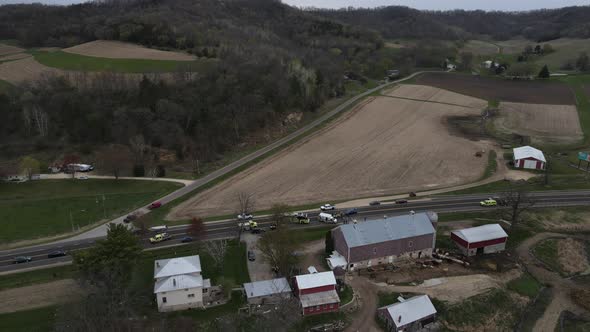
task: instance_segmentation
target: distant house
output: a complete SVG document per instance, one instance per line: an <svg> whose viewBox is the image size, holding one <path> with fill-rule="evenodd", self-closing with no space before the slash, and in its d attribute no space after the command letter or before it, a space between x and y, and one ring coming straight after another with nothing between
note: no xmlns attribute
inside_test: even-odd
<svg viewBox="0 0 590 332"><path fill-rule="evenodd" d="M332 270L339 266L344 268L348 271L401 261L414 258L431 257L435 247L437 214L433 212L426 212L393 217L353 224L342 225L332 230L332 236L335 252L328 259L328 264Z"/></svg>
<svg viewBox="0 0 590 332"><path fill-rule="evenodd" d="M478 254L486 254L498 252L505 250L508 235L499 224L489 224L476 227L458 230L451 232L451 238L458 248L462 251L465 256L472 256Z"/></svg>
<svg viewBox="0 0 590 332"><path fill-rule="evenodd" d="M244 291L247 298L247 302L250 304L268 304L277 303L285 299L291 298L292 294L292 291L286 278L279 278L270 280L258 281L244 284Z"/></svg>
<svg viewBox="0 0 590 332"><path fill-rule="evenodd" d="M400 76L400 71L395 69L393 70L387 70L386 75L387 77L391 79L396 78Z"/></svg>
<svg viewBox="0 0 590 332"><path fill-rule="evenodd" d="M400 302L383 307L378 308L378 316L385 321L386 327L386 331L391 332L398 331L411 332L418 331L435 321L437 311L427 295L420 295L405 300L400 297Z"/></svg>
<svg viewBox="0 0 590 332"><path fill-rule="evenodd" d="M326 272L317 273L295 276L295 292L299 300L303 316L329 312L335 312L339 310L340 300L336 290L336 280L333 271Z"/></svg>
<svg viewBox="0 0 590 332"><path fill-rule="evenodd" d="M513 149L514 161L514 166L517 168L544 170L546 166L546 160L542 151L537 149L530 146L524 146Z"/></svg>
<svg viewBox="0 0 590 332"><path fill-rule="evenodd" d="M203 279L201 272L201 268L200 259L198 255L168 259L156 260L154 263L154 280L155 278L154 293L156 295L158 310L162 312L180 310L191 308L200 308L204 306L204 298L208 298L211 285L210 279Z"/></svg>

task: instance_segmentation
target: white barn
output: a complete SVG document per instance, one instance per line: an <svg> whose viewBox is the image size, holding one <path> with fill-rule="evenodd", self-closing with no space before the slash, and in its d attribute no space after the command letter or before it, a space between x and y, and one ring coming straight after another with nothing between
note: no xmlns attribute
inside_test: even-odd
<svg viewBox="0 0 590 332"><path fill-rule="evenodd" d="M203 279L201 272L201 268L200 259L198 255L168 259L156 260L154 264L154 277L155 281L154 290L156 297L158 309L161 312L180 310L191 308L201 308L205 305L203 298L208 296L211 285L210 279Z"/></svg>
<svg viewBox="0 0 590 332"><path fill-rule="evenodd" d="M537 149L530 146L524 146L513 149L514 159L514 166L517 168L544 170L546 166L546 160L542 151Z"/></svg>

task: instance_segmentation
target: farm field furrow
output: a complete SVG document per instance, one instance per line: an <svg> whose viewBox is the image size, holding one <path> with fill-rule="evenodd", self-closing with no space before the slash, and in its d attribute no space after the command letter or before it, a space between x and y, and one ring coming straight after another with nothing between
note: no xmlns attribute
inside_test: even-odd
<svg viewBox="0 0 590 332"><path fill-rule="evenodd" d="M98 40L63 49L64 52L69 53L93 57L117 59L138 59L161 60L184 61L193 61L197 59L193 55L177 52L165 51L147 48L139 45L116 41Z"/></svg>
<svg viewBox="0 0 590 332"><path fill-rule="evenodd" d="M451 135L445 124L445 118L449 116L480 115L481 110L455 106L386 97L376 97L361 105L328 127L253 167L192 198L176 207L168 217L174 219L182 219L192 216L206 216L227 214L238 210L236 197L239 192L254 193L256 202L255 210L264 210L276 203L295 205L375 195L380 195L454 185L474 181L481 177L487 162L487 158L476 158L475 152L488 149L488 141L471 141L463 137Z"/></svg>

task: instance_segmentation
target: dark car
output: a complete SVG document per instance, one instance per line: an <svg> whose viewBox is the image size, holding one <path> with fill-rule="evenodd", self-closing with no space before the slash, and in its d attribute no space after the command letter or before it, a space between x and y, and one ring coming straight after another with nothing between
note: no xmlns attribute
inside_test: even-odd
<svg viewBox="0 0 590 332"><path fill-rule="evenodd" d="M358 210L355 208L354 208L347 210L344 214L348 216L354 215L358 213Z"/></svg>
<svg viewBox="0 0 590 332"><path fill-rule="evenodd" d="M148 209L153 210L151 209L155 209L161 207L162 203L158 201L159 202L154 202L148 206Z"/></svg>
<svg viewBox="0 0 590 332"><path fill-rule="evenodd" d="M404 199L399 199L394 202L397 204L407 204L408 202L408 200Z"/></svg>
<svg viewBox="0 0 590 332"><path fill-rule="evenodd" d="M260 234L265 232L265 230L260 228L253 228L252 230L251 228L251 233L254 234Z"/></svg>
<svg viewBox="0 0 590 332"><path fill-rule="evenodd" d="M371 206L377 206L381 204L379 201L372 201L368 204Z"/></svg>
<svg viewBox="0 0 590 332"><path fill-rule="evenodd" d="M411 197L416 197L417 196L415 192L410 192L409 195Z"/></svg>
<svg viewBox="0 0 590 332"><path fill-rule="evenodd" d="M248 260L251 261L255 261L255 255L253 251L249 251L247 252Z"/></svg>
<svg viewBox="0 0 590 332"><path fill-rule="evenodd" d="M30 262L32 261L32 257L28 256L18 256L20 257L15 257L13 261L13 264L17 264Z"/></svg>
<svg viewBox="0 0 590 332"><path fill-rule="evenodd" d="M48 254L48 258L53 258L66 256L68 254L65 251L61 250L56 250L58 251L54 251Z"/></svg>
<svg viewBox="0 0 590 332"><path fill-rule="evenodd" d="M269 229L271 230L275 230L277 228L277 224L276 223L272 223L271 225L270 223Z"/></svg>
<svg viewBox="0 0 590 332"><path fill-rule="evenodd" d="M123 221L124 223L128 223L136 219L137 219L137 215L133 214L130 214L125 217Z"/></svg>
<svg viewBox="0 0 590 332"><path fill-rule="evenodd" d="M182 238L181 242L184 243L192 242L193 240L193 238L189 236L185 236L187 237Z"/></svg>

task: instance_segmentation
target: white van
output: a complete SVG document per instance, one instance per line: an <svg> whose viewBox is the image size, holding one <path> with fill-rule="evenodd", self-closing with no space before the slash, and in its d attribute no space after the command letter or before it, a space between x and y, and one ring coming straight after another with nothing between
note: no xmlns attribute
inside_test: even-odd
<svg viewBox="0 0 590 332"><path fill-rule="evenodd" d="M168 227L164 225L165 226L154 226L149 228L150 231L153 232L163 232L167 231Z"/></svg>
<svg viewBox="0 0 590 332"><path fill-rule="evenodd" d="M322 222L328 223L332 223L336 224L337 223L337 219L332 215L327 213L320 213L319 216L319 220Z"/></svg>

